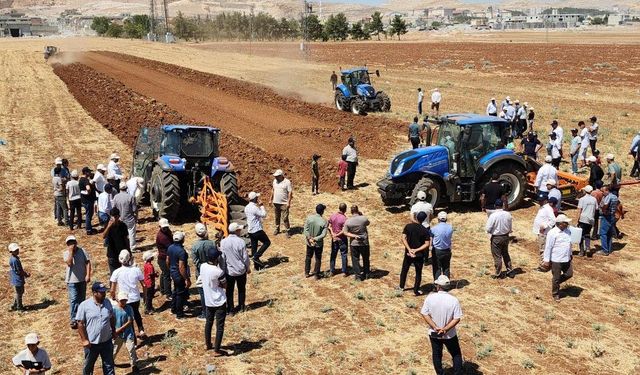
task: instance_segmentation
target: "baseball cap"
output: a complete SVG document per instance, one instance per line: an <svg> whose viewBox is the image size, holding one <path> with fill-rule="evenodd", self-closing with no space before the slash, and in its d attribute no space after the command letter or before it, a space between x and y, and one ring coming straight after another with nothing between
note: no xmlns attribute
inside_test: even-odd
<svg viewBox="0 0 640 375"><path fill-rule="evenodd" d="M95 292L105 292L109 289L105 286L105 284L99 281L97 281L93 283L92 287L92 291Z"/></svg>
<svg viewBox="0 0 640 375"><path fill-rule="evenodd" d="M120 156L116 153L112 153L110 156L110 160L119 159L120 159Z"/></svg>
<svg viewBox="0 0 640 375"><path fill-rule="evenodd" d="M62 158L58 157L56 157L54 161L54 164L59 165L63 164L62 163Z"/></svg>
<svg viewBox="0 0 640 375"><path fill-rule="evenodd" d="M587 193L591 193L593 191L593 187L590 185L586 185L588 186L585 186L582 190L586 192Z"/></svg>
<svg viewBox="0 0 640 375"><path fill-rule="evenodd" d="M119 189L122 191L126 191L127 189L127 185L125 181L121 181L119 185Z"/></svg>
<svg viewBox="0 0 640 375"><path fill-rule="evenodd" d="M38 344L40 340L38 335L37 334L32 332L33 333L28 333L25 337L25 344L27 345Z"/></svg>
<svg viewBox="0 0 640 375"><path fill-rule="evenodd" d="M450 279L445 275L440 275L434 282L434 284L441 286L448 286L450 283Z"/></svg>
<svg viewBox="0 0 640 375"><path fill-rule="evenodd" d="M550 155L546 155L548 156L545 156L545 162L550 163L552 161L552 157Z"/></svg>
<svg viewBox="0 0 640 375"><path fill-rule="evenodd" d="M511 99L510 96L506 96L505 100L506 99L508 101Z"/></svg>
<svg viewBox="0 0 640 375"><path fill-rule="evenodd" d="M16 243L10 243L8 246L8 250L9 252L13 252L20 249L19 245Z"/></svg>
<svg viewBox="0 0 640 375"><path fill-rule="evenodd" d="M614 155L610 153L606 155L606 159L609 160L614 160Z"/></svg>
<svg viewBox="0 0 640 375"><path fill-rule="evenodd" d="M117 295L117 300L119 301L124 300L128 300L128 293L124 291L120 291Z"/></svg>
<svg viewBox="0 0 640 375"><path fill-rule="evenodd" d="M211 261L214 260L218 259L218 258L221 254L221 253L218 249L214 248L211 248L207 253L207 259Z"/></svg>
<svg viewBox="0 0 640 375"><path fill-rule="evenodd" d="M283 171L281 169L277 169L273 174L274 177L282 176L283 175Z"/></svg>
<svg viewBox="0 0 640 375"><path fill-rule="evenodd" d="M105 171L106 169L105 165L103 164L98 164L96 168L97 170L101 171Z"/></svg>
<svg viewBox="0 0 640 375"><path fill-rule="evenodd" d="M168 219L164 218L160 218L159 222L158 223L159 227L163 228L171 226L169 224L169 223Z"/></svg>
<svg viewBox="0 0 640 375"><path fill-rule="evenodd" d="M248 199L251 200L256 199L254 198L260 197L260 193L258 193L251 191L248 195ZM275 174L274 175L275 177Z"/></svg>
<svg viewBox="0 0 640 375"><path fill-rule="evenodd" d="M228 228L229 232L233 233L244 228L244 226L239 224L235 222L234 222L230 224Z"/></svg>
<svg viewBox="0 0 640 375"><path fill-rule="evenodd" d="M82 173L85 174L91 173L93 171L89 168L91 167L86 166L82 168Z"/></svg>
<svg viewBox="0 0 640 375"><path fill-rule="evenodd" d="M145 262L150 259L154 258L156 255L156 253L152 250L148 250L144 252L142 258Z"/></svg>
<svg viewBox="0 0 640 375"><path fill-rule="evenodd" d="M72 170L70 174L72 178L77 178L78 176L78 171L74 169L75 170Z"/></svg>
<svg viewBox="0 0 640 375"><path fill-rule="evenodd" d="M118 258L120 263L123 264L128 263L131 257L129 250L124 249L120 251L119 256Z"/></svg>
<svg viewBox="0 0 640 375"><path fill-rule="evenodd" d="M548 197L548 202L551 203L556 204L558 203L558 199L554 197L550 197L549 199Z"/></svg>
<svg viewBox="0 0 640 375"><path fill-rule="evenodd" d="M549 179L547 180L546 180L545 184L548 185L556 186L557 182L553 179Z"/></svg>
<svg viewBox="0 0 640 375"><path fill-rule="evenodd" d="M203 236L207 234L207 227L202 223L196 223L195 226L195 231L198 236Z"/></svg>
<svg viewBox="0 0 640 375"><path fill-rule="evenodd" d="M178 242L184 240L185 236L184 232L178 231L173 234L173 241Z"/></svg>
<svg viewBox="0 0 640 375"><path fill-rule="evenodd" d="M592 162L596 162L597 160L597 158L596 157L592 155L593 156L589 156L587 159L587 161Z"/></svg>
<svg viewBox="0 0 640 375"><path fill-rule="evenodd" d="M421 201L422 201L426 200L426 196L427 197L425 192L423 191L419 191L417 194L417 199Z"/></svg>
<svg viewBox="0 0 640 375"><path fill-rule="evenodd" d="M555 218L555 222L558 223L570 223L571 221L571 219L566 216L567 215L561 214Z"/></svg>
<svg viewBox="0 0 640 375"><path fill-rule="evenodd" d="M447 212L443 211L440 211L437 216L439 221L446 221L447 219Z"/></svg>
<svg viewBox="0 0 640 375"><path fill-rule="evenodd" d="M66 237L65 243L67 244L72 241L75 242L77 242L77 240L75 236L74 235L70 235Z"/></svg>

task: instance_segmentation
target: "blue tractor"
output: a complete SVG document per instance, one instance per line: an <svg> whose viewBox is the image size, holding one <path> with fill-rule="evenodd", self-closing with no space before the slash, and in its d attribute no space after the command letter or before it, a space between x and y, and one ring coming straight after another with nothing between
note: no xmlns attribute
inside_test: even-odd
<svg viewBox="0 0 640 375"><path fill-rule="evenodd" d="M385 205L398 205L406 203L407 198L411 206L416 202L418 191L424 191L427 195L427 200L434 206L446 202L472 202L478 199L480 192L489 181L493 173L497 173L501 184L508 197L508 206L513 209L522 203L527 189L527 164L522 157L505 148L505 136L509 124L504 120L497 117L472 114L450 114L437 119L435 127L426 129L428 147L420 148L403 152L393 158L387 176L376 184Z"/></svg>
<svg viewBox="0 0 640 375"><path fill-rule="evenodd" d="M162 217L172 221L176 219L180 212L184 212L194 207L191 203L195 201L203 188L210 187L215 191L211 194L224 194L224 199L218 200L218 207L213 207L224 217L221 223L236 221L244 225L243 208L238 192L238 186L236 174L230 161L219 155L219 129L211 127L184 125L163 125L159 127L142 127L136 141L132 170L133 175L144 179L143 199L150 204L156 217ZM207 212L203 212L203 222ZM226 231L222 225L220 229Z"/></svg>
<svg viewBox="0 0 640 375"><path fill-rule="evenodd" d="M382 91L377 91L372 87L367 67L361 67L341 71L341 83L336 87L335 94L335 104L337 109L343 111L351 111L352 113L360 115L376 111L389 112L391 109L391 101L388 95ZM379 71L376 69L376 75L379 76Z"/></svg>

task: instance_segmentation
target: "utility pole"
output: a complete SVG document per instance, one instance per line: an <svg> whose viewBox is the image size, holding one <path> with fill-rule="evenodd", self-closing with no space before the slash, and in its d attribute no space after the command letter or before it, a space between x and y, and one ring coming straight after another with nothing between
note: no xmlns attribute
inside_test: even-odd
<svg viewBox="0 0 640 375"><path fill-rule="evenodd" d="M302 41L300 45L300 50L306 53L307 47L306 45L309 37L308 32L309 32L307 24L307 17L313 13L313 5L306 0L303 0L303 11L301 15L302 35Z"/></svg>
<svg viewBox="0 0 640 375"><path fill-rule="evenodd" d="M151 41L156 41L155 32L155 0L150 0L150 4L149 25L149 30L148 39Z"/></svg>
<svg viewBox="0 0 640 375"><path fill-rule="evenodd" d="M256 6L252 4L250 7L250 52L250 56L252 56L252 46L254 35L253 27L254 17L254 7Z"/></svg>

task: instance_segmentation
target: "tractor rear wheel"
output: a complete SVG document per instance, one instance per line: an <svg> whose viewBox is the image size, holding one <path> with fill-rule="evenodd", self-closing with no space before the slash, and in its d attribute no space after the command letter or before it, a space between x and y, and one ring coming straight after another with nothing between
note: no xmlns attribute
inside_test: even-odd
<svg viewBox="0 0 640 375"><path fill-rule="evenodd" d="M335 104L337 109L341 111L347 111L349 110L349 106L347 100L344 95L341 91L336 91L335 98Z"/></svg>
<svg viewBox="0 0 640 375"><path fill-rule="evenodd" d="M235 172L224 172L221 177L220 182L220 192L226 195L228 204L230 205L238 203L240 201L238 193L238 186L237 177Z"/></svg>
<svg viewBox="0 0 640 375"><path fill-rule="evenodd" d="M412 206L418 201L417 196L418 192L422 191L426 193L427 197L426 201L431 204L434 209L441 199L441 188L439 184L435 181L427 177L422 177L414 187L410 200L409 205Z"/></svg>
<svg viewBox="0 0 640 375"><path fill-rule="evenodd" d="M382 92L378 95L381 100L381 105L380 110L383 112L387 112L391 111L391 101L389 97L386 93Z"/></svg>
<svg viewBox="0 0 640 375"><path fill-rule="evenodd" d="M165 218L171 221L177 217L180 207L180 187L178 175L163 170L160 166L156 165L153 169L151 178L150 199L152 208L155 215L161 218Z"/></svg>
<svg viewBox="0 0 640 375"><path fill-rule="evenodd" d="M364 103L362 99L360 98L356 98L352 100L351 105L351 110L353 114L359 115L364 114Z"/></svg>
<svg viewBox="0 0 640 375"><path fill-rule="evenodd" d="M503 191L507 194L508 208L511 209L516 208L521 205L524 199L527 186L525 176L525 172L520 168L515 165L502 165L490 170L486 173L488 180L494 172L499 175L498 181L503 186ZM485 182L488 184L489 180Z"/></svg>

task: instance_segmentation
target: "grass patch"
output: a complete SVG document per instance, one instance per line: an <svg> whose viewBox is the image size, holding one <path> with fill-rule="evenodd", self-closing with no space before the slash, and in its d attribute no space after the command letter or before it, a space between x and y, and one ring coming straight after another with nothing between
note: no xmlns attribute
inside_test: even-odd
<svg viewBox="0 0 640 375"><path fill-rule="evenodd" d="M616 309L616 313L621 316L624 316L626 312L626 311L625 307L621 306L620 306Z"/></svg>
<svg viewBox="0 0 640 375"><path fill-rule="evenodd" d="M192 343L185 341L178 337L175 331L168 331L164 336L160 344L164 347L170 350L175 357L180 354L186 350L192 347Z"/></svg>
<svg viewBox="0 0 640 375"><path fill-rule="evenodd" d="M591 354L594 358L598 358L603 356L605 353L605 351L601 344L600 345L599 341L597 341L591 344Z"/></svg>
<svg viewBox="0 0 640 375"><path fill-rule="evenodd" d="M552 310L548 310L550 311L546 311L544 315L544 318L547 323L555 319L555 312Z"/></svg>
<svg viewBox="0 0 640 375"><path fill-rule="evenodd" d="M477 358L479 359L483 359L488 357L492 354L493 350L493 345L491 344L484 345L480 344L478 349L476 353Z"/></svg>
<svg viewBox="0 0 640 375"><path fill-rule="evenodd" d="M274 374L275 372L275 375L283 375L285 369L283 365L279 364L275 367Z"/></svg>
<svg viewBox="0 0 640 375"><path fill-rule="evenodd" d="M327 336L326 342L330 344L336 344L340 342L340 339L338 337L334 336L329 336L328 338Z"/></svg>
<svg viewBox="0 0 640 375"><path fill-rule="evenodd" d="M522 367L526 369L533 369L536 367L534 362L530 359L526 359L521 362Z"/></svg>
<svg viewBox="0 0 640 375"><path fill-rule="evenodd" d="M559 63L559 61L557 60L547 60L545 63L548 65L554 65Z"/></svg>
<svg viewBox="0 0 640 375"><path fill-rule="evenodd" d="M485 323L481 322L479 325L479 331L483 333L484 333L488 332L488 328Z"/></svg>
<svg viewBox="0 0 640 375"><path fill-rule="evenodd" d="M605 330L606 332L606 328L603 324L599 323L593 323L592 325L592 329L597 333L603 333Z"/></svg>
<svg viewBox="0 0 640 375"><path fill-rule="evenodd" d="M536 350L538 353L543 355L546 354L547 350L544 344L537 344L536 346Z"/></svg>
<svg viewBox="0 0 640 375"><path fill-rule="evenodd" d="M463 69L468 70L476 69L475 68L475 64L471 63L468 63L463 66Z"/></svg>
<svg viewBox="0 0 640 375"><path fill-rule="evenodd" d="M486 266L482 266L476 273L477 278L478 277L481 277L486 275L489 274L488 268Z"/></svg>
<svg viewBox="0 0 640 375"><path fill-rule="evenodd" d="M330 312L334 310L332 307L327 305L328 306L324 306L319 310L323 313L327 313Z"/></svg>
<svg viewBox="0 0 640 375"><path fill-rule="evenodd" d="M567 339L565 342L565 346L570 349L576 348L577 345L573 339Z"/></svg>
<svg viewBox="0 0 640 375"><path fill-rule="evenodd" d="M408 301L404 303L407 308L414 308L416 307L416 303L413 301Z"/></svg>
<svg viewBox="0 0 640 375"><path fill-rule="evenodd" d="M359 291L355 294L355 298L359 300L366 300L366 297L364 293L365 292Z"/></svg>

